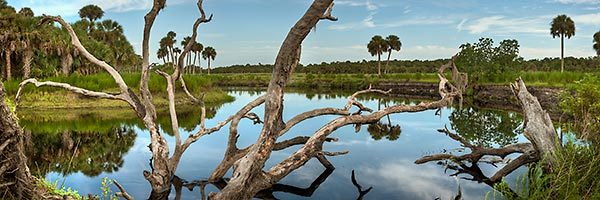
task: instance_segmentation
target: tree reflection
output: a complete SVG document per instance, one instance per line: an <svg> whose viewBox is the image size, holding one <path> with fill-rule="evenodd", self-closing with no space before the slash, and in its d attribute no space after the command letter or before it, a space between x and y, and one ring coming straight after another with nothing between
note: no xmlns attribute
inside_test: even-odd
<svg viewBox="0 0 600 200"><path fill-rule="evenodd" d="M457 109L453 111L449 117L452 129L453 129L461 136L476 146L491 147L495 145L503 146L517 142L517 135L522 134L523 131L520 127L523 121L521 116L511 113L501 111L485 110L478 110L474 108L467 108L465 109Z"/></svg>
<svg viewBox="0 0 600 200"><path fill-rule="evenodd" d="M309 186L305 188L284 184L277 183L270 188L261 191L253 198L270 200L279 199L273 194L276 192L281 192L295 195L303 197L312 197L314 193L322 183L324 183L330 175L334 172L335 168L326 168ZM202 200L206 200L208 196L207 195L205 189L207 185L212 185L221 190L227 186L228 179L220 179L215 182L210 182L206 180L197 180L189 182L180 178L180 177L175 176L173 182L173 186L175 190L175 199L177 200L182 199L182 190L184 187L191 191L198 186ZM352 170L351 179L352 183L359 193L357 199L360 200L371 191L373 187L370 187L365 190L363 190L361 185L358 182L355 176L354 170Z"/></svg>
<svg viewBox="0 0 600 200"><path fill-rule="evenodd" d="M33 149L29 156L31 162L29 165L36 175L44 175L50 172L58 172L64 175L80 172L88 176L96 176L104 172L116 172L124 163L123 157L133 145L137 134L131 128L117 127L112 127L110 131L104 132L82 131L78 132L74 131L65 131L59 134L37 133L32 133Z"/></svg>
<svg viewBox="0 0 600 200"><path fill-rule="evenodd" d="M381 120L375 123L371 124L368 125L367 130L370 134L372 138L372 139L377 140L377 141L382 139L385 138L390 141L394 141L398 139L400 137L401 131L401 126L396 124L397 125L393 125L392 123L389 115L387 115L385 120ZM389 99L378 98L378 110L382 110L381 109L382 106L387 107L388 103L390 103ZM387 121L387 124L386 122L382 121Z"/></svg>
<svg viewBox="0 0 600 200"><path fill-rule="evenodd" d="M390 141L394 141L398 139L401 133L401 129L400 125L396 125L386 124L380 121L378 122L373 124L369 124L367 129L371 136L373 140L380 140L384 138Z"/></svg>

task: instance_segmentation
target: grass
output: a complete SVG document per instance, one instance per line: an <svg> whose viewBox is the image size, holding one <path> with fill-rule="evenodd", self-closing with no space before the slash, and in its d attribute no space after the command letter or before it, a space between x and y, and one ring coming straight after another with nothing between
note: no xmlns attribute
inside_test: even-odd
<svg viewBox="0 0 600 200"><path fill-rule="evenodd" d="M94 108L122 108L130 106L127 103L119 101L102 99L89 98L69 92L61 88L47 87L35 88L32 84L25 87L19 108L38 108L48 109L67 108L71 109ZM117 85L109 75L105 73L86 76L74 75L63 77L53 77L39 81L52 81L65 83L90 90L114 93L119 91ZM233 98L218 88L212 87L212 83L207 78L200 76L188 76L184 76L188 88L192 94L196 95L202 92L205 93L205 102L208 104L213 104L233 101ZM152 75L148 83L150 91L153 93L154 97L153 101L157 107L163 107L168 105L168 101L166 91L166 82L163 77L156 75ZM131 73L125 73L121 76L134 92L139 89L139 74ZM9 95L15 95L18 89L21 80L5 81L5 89ZM184 104L189 102L185 94L178 88L176 95L176 104Z"/></svg>
<svg viewBox="0 0 600 200"><path fill-rule="evenodd" d="M79 200L83 199L81 195L80 195L78 191L71 188L67 188L63 186L59 186L58 180L54 182L50 182L46 180L43 178L38 178L37 180L37 184L38 188L46 192L47 194L61 197L68 196L72 197L75 199Z"/></svg>
<svg viewBox="0 0 600 200"><path fill-rule="evenodd" d="M383 83L419 82L424 83L438 83L437 73L404 73L386 74L379 76L372 74L323 74L295 73L291 78L289 86L297 88L324 89L340 89L353 90ZM188 88L194 95L203 92L207 93L206 98L207 103L232 100L230 96L216 88L215 86L228 87L267 87L271 77L271 73L239 73L241 74L184 75ZM127 107L128 105L122 102L107 100L101 100L86 98L67 92L62 89L49 87L36 88L30 85L25 88L25 94L20 106L27 108L92 108ZM522 77L529 86L555 87L566 88L573 85L577 81L583 78L587 74L582 72L518 72L514 73L502 73L490 75L483 75L476 77L470 77L471 84L490 85L505 85L512 82L518 77ZM107 92L118 92L117 86L107 72L86 76L74 75L63 77L52 77L44 80L67 83L79 87L91 90ZM154 94L156 106L167 106L166 91L166 82L162 76L152 74L148 83L150 91ZM135 91L139 89L140 73L123 73L122 76L125 82ZM14 80L5 82L6 93L14 95L21 80ZM180 101L185 99L184 94L177 94ZM600 76L600 73L592 73L592 75Z"/></svg>
<svg viewBox="0 0 600 200"><path fill-rule="evenodd" d="M570 141L561 148L564 150L556 152L556 160L551 167L552 173L543 173L543 162L539 162L530 166L529 171L518 179L516 192L519 196L502 196L502 199L570 199L577 200L596 199L600 199L600 182L596 181L600 174L600 149L590 144ZM495 189L501 193L508 188L506 181L496 185ZM495 191L493 194L488 194L488 198L494 199L500 197Z"/></svg>

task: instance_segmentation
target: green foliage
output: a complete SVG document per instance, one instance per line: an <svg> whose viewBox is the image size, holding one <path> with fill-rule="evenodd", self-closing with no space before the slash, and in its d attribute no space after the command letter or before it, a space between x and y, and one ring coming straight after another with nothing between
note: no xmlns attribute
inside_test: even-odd
<svg viewBox="0 0 600 200"><path fill-rule="evenodd" d="M523 121L521 116L515 114L504 112L489 110L477 110L473 108L469 108L463 109L454 110L449 117L452 129L453 129L463 137L473 144L485 147L493 147L494 145L505 146L509 144L513 144L517 142L517 135L522 134L522 130L520 127Z"/></svg>
<svg viewBox="0 0 600 200"><path fill-rule="evenodd" d="M5 57L9 54L11 58L9 62L4 61L0 62L1 67L10 66L11 78L3 70L2 74L4 79L10 79L14 77L22 77L26 76L39 78L55 76L59 74L65 75L75 72L82 74L98 73L101 69L88 61L79 54L71 43L71 39L64 27L58 27L50 23L39 25L41 17L35 17L33 11L26 7L17 12L8 12L8 8L13 11L12 7L4 6L0 11L4 19L0 21L0 47L10 50L0 52L0 56ZM91 5L84 8L79 12L87 18L76 22L71 25L82 43L90 53L112 65L119 70L133 70L142 63L140 56L136 55L132 45L127 40L123 32L123 27L113 20L107 20L96 23L95 20L102 17L102 12L100 8Z"/></svg>
<svg viewBox="0 0 600 200"><path fill-rule="evenodd" d="M560 105L564 112L574 117L574 119L571 126L575 132L581 138L589 140L592 142L597 144L600 140L600 100L600 79L594 75L586 75L583 79L570 87L567 91L562 94Z"/></svg>
<svg viewBox="0 0 600 200"><path fill-rule="evenodd" d="M105 200L118 200L118 198L115 193L112 192L110 188L110 184L112 184L112 180L111 182L107 177L104 177L101 183L102 197L98 199Z"/></svg>
<svg viewBox="0 0 600 200"><path fill-rule="evenodd" d="M81 195L77 192L79 191L69 188L67 188L63 186L58 186L58 181L52 183L42 178L39 178L37 182L38 187L46 191L51 195L64 196L69 196L79 200L83 199Z"/></svg>
<svg viewBox="0 0 600 200"><path fill-rule="evenodd" d="M495 47L492 39L488 38L482 38L475 44L467 43L460 46L461 51L456 61L456 65L460 66L460 70L469 74L471 80L477 82L478 79L483 78L489 79L496 74L512 71L518 67L522 61L522 58L519 58L519 45L517 40L504 40L500 42L499 46Z"/></svg>

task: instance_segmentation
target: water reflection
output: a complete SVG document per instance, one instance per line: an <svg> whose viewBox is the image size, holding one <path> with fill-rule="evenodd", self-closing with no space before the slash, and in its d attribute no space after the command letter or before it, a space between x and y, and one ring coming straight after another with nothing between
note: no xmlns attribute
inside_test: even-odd
<svg viewBox="0 0 600 200"><path fill-rule="evenodd" d="M330 151L351 151L348 155L331 158L331 162L338 168L334 171L323 170L318 161L312 160L280 182L277 186L262 194L264 198L303 199L307 194L316 199L353 199L361 196L351 179L351 170L356 169L357 183L366 186L360 189L364 191L371 186L375 187L363 198L368 199L434 199L438 197L445 199L454 195L459 181L444 174L444 169L434 165L414 165L413 161L430 152L438 151L440 147L449 148L457 145L454 141L434 131L449 124L461 135L473 141L481 141L481 145L499 145L517 140L518 128L522 122L518 115L500 111L491 111L471 108L460 110L446 107L438 117L435 112L407 113L387 116L377 123L364 126L358 134L352 134L354 127L342 127L331 136L339 138L339 142L326 144L325 150ZM141 172L148 167L149 152L147 147L150 138L133 113L124 113L130 109L122 110L74 112L49 112L21 113L22 125L34 135L34 150L32 157L32 169L39 168L36 175L43 176L52 181L65 179L65 185L77 189L83 194L92 193L97 194L101 193L99 184L102 177L116 178L135 198L146 198L150 189ZM222 131L209 135L195 143L182 158L177 176L182 177L174 188L172 197L179 196L183 199L201 199L200 189L202 181L184 181L187 180L205 180L222 158L227 140L226 126ZM293 91L286 93L284 118L288 119L313 108L340 107L346 103L348 93L321 94L314 92ZM208 111L209 125L224 119L264 92L230 91L237 101L214 107ZM325 116L308 120L290 131L282 140L312 133L336 116ZM375 109L398 103L416 104L421 101L373 96L360 96L360 100L364 105ZM189 107L178 111L181 129L185 131L192 131L198 127L200 112L197 108ZM261 127L252 125L251 121L245 120L239 125L243 131L239 138L240 147L254 143ZM491 188L484 185L462 182L465 199L481 199ZM267 168L298 149L291 148L271 155ZM167 112L159 114L159 123L164 131L170 131L170 121ZM205 183L206 194L220 190L218 185ZM170 147L174 144L174 137L167 137ZM260 107L254 111L260 116L264 110ZM285 188L295 188L294 192L284 192ZM479 123L467 123L477 119ZM479 134L483 129L487 134Z"/></svg>
<svg viewBox="0 0 600 200"><path fill-rule="evenodd" d="M326 168L319 176L315 178L309 186L305 188L296 186L278 183L267 189L260 191L254 198L270 200L279 199L273 194L277 192L290 194L300 197L312 197L315 192L327 179L333 173L335 169L331 168ZM198 188L202 200L207 199L206 186L208 185L212 185L221 190L227 186L228 179L221 179L216 182L210 182L207 180L202 180L186 181L176 176L173 182L173 186L176 192L175 199L181 199L182 195L182 190L184 187L193 192L195 188ZM356 179L354 170L352 170L351 179L352 183L358 191L358 195L357 200L362 200L374 187L363 189Z"/></svg>
<svg viewBox="0 0 600 200"><path fill-rule="evenodd" d="M28 156L31 162L29 165L35 175L44 175L50 172L59 172L65 175L80 172L88 176L97 176L104 172L114 172L123 166L124 161L123 157L133 145L137 134L131 128L112 127L107 132L89 131L65 131L59 134L39 133L32 133L32 151Z"/></svg>
<svg viewBox="0 0 600 200"><path fill-rule="evenodd" d="M521 116L514 113L510 113L503 111L488 110L472 108L457 109L452 112L449 117L452 129L453 129L461 136L466 139L474 145L486 147L499 146L503 146L517 142L517 135L523 134L523 127L522 129L523 120Z"/></svg>

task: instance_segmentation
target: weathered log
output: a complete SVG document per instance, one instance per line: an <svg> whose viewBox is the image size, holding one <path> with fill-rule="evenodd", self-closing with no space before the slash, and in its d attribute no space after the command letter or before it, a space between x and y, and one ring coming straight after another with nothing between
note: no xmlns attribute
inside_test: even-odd
<svg viewBox="0 0 600 200"><path fill-rule="evenodd" d="M0 82L0 141L3 141L0 147L0 183L2 183L0 187L0 194L2 194L2 198L9 199L35 199L40 197L35 187L35 179L30 173L27 163L27 158L25 155L25 144L30 138L26 136L18 123L17 118L5 102L5 91L2 82Z"/></svg>
<svg viewBox="0 0 600 200"><path fill-rule="evenodd" d="M429 155L421 158L415 161L416 165L434 161L446 160L455 164L447 164L446 167L457 171L454 175L466 173L471 175L473 180L480 182L484 182L492 187L513 171L520 167L530 163L542 160L546 163L546 170L550 170L556 152L560 146L557 140L557 135L552 122L546 111L542 109L536 97L535 97L528 92L523 80L519 78L511 86L515 95L520 102L525 116L525 136L532 143L522 143L509 145L499 148L487 148L474 145L455 133L450 132L447 128L438 130L440 132L444 133L454 140L458 141L465 147L471 149L470 153L458 156L449 153ZM515 159L510 161L503 167L496 172L492 177L488 177L483 174L477 165L484 156L496 156L502 158L515 153L522 154ZM468 167L465 163L472 163ZM512 191L510 195L516 195Z"/></svg>

